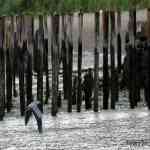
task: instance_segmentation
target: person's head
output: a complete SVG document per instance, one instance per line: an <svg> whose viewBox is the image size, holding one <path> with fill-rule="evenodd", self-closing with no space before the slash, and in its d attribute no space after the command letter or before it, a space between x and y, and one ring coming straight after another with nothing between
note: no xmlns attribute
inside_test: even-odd
<svg viewBox="0 0 150 150"><path fill-rule="evenodd" d="M125 36L125 43L128 44L130 40L129 39L129 33L127 32Z"/></svg>
<svg viewBox="0 0 150 150"><path fill-rule="evenodd" d="M136 50L141 50L143 47L142 43L139 38L136 38L135 42L135 46Z"/></svg>

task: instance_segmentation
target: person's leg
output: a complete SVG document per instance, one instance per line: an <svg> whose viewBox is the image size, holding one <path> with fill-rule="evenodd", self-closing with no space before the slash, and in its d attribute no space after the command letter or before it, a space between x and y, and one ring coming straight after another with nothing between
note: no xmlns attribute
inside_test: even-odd
<svg viewBox="0 0 150 150"><path fill-rule="evenodd" d="M85 97L86 103L86 109L91 109L91 96L90 92L91 91L87 92Z"/></svg>
<svg viewBox="0 0 150 150"><path fill-rule="evenodd" d="M147 104L148 109L150 109L150 94L149 90L148 85L146 82L144 85L144 90L145 100Z"/></svg>
<svg viewBox="0 0 150 150"><path fill-rule="evenodd" d="M89 93L85 92L85 109L88 109L88 100L89 102L88 98L88 94Z"/></svg>

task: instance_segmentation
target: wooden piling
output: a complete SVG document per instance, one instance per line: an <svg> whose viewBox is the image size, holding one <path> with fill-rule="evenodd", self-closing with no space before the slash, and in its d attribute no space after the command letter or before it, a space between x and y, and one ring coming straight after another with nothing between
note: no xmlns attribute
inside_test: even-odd
<svg viewBox="0 0 150 150"><path fill-rule="evenodd" d="M12 55L12 22L11 17L6 17L5 24L6 28L5 32L6 52L6 91L7 99L6 104L7 112L10 112L12 107L12 79L13 75L12 70L13 72L12 67L13 62Z"/></svg>
<svg viewBox="0 0 150 150"><path fill-rule="evenodd" d="M147 24L146 31L146 35L149 41L150 39L150 8L148 8L147 11Z"/></svg>
<svg viewBox="0 0 150 150"><path fill-rule="evenodd" d="M108 100L109 98L109 78L108 63L108 30L109 18L108 11L103 11L103 42L104 40L103 45L104 43L103 48L103 109L108 109L109 104Z"/></svg>
<svg viewBox="0 0 150 150"><path fill-rule="evenodd" d="M98 112L98 100L99 86L98 81L99 83L99 38L100 38L99 36L100 32L99 27L100 29L99 16L99 12L96 12L95 15L95 44L94 59L94 67L95 65L94 70L94 112Z"/></svg>
<svg viewBox="0 0 150 150"><path fill-rule="evenodd" d="M2 121L4 117L5 113L5 53L3 48L4 36L4 17L1 17L0 20L0 121Z"/></svg>
<svg viewBox="0 0 150 150"><path fill-rule="evenodd" d="M68 112L72 112L72 79L73 63L73 42L72 31L73 15L71 14L69 14L68 19L68 30L67 37L68 51L67 49L68 55L66 56L68 56L67 60L68 72L67 70L68 74L68 79L67 81L68 85L67 83L68 87L68 99L67 97L68 101Z"/></svg>
<svg viewBox="0 0 150 150"><path fill-rule="evenodd" d="M48 44L48 31L47 20L47 16L45 16L44 19L44 51L43 58L44 64L44 68L46 79L46 93L45 100L45 104L48 104L48 100L50 96L50 92L49 81L49 59Z"/></svg>
<svg viewBox="0 0 150 150"><path fill-rule="evenodd" d="M62 45L61 49L62 53L62 57L63 71L63 85L64 99L67 99L67 94L68 96L67 92L68 94L67 89L67 54L66 41L67 33L66 35L67 30L66 29L66 16L64 15L62 15L62 42L61 40L62 44L60 45Z"/></svg>
<svg viewBox="0 0 150 150"><path fill-rule="evenodd" d="M52 46L51 53L52 69L52 107L51 112L52 116L56 116L58 111L57 101L58 99L58 82L59 66L59 17L58 15L54 15L53 17L52 15L52 21L51 19L52 27Z"/></svg>
<svg viewBox="0 0 150 150"><path fill-rule="evenodd" d="M81 11L78 16L79 20L79 31L78 46L78 84L77 99L77 112L80 112L81 111L82 97L82 39L83 25L83 14Z"/></svg>
<svg viewBox="0 0 150 150"><path fill-rule="evenodd" d="M111 109L115 109L115 103L117 100L118 96L117 81L118 83L117 71L115 67L115 36L116 38L115 29L115 13L114 11L110 11L110 17L111 31L110 44L110 48L111 64L111 80L110 84L111 88Z"/></svg>
<svg viewBox="0 0 150 150"><path fill-rule="evenodd" d="M119 75L121 73L122 65L122 48L121 33L121 12L119 9L117 12L117 59L118 73Z"/></svg>
<svg viewBox="0 0 150 150"><path fill-rule="evenodd" d="M44 36L43 21L43 16L39 16L39 24L38 37L37 46L38 44L37 54L38 52L37 56L38 54L37 58L38 56L38 65L37 80L37 100L40 101L41 105L41 109L43 113L43 59L44 43Z"/></svg>
<svg viewBox="0 0 150 150"><path fill-rule="evenodd" d="M136 28L136 11L135 9L131 9L129 13L129 19L130 23L129 32L130 43L129 56L129 94L130 108L132 108L132 109L137 105L136 98L136 62L135 57L136 59L135 55L136 53L135 48L135 44Z"/></svg>
<svg viewBox="0 0 150 150"><path fill-rule="evenodd" d="M32 60L33 56L32 58L33 54L33 29L34 31L33 26L33 17L31 16L26 16L24 17L25 21L25 28L27 44L27 63L26 78L26 94L27 98L26 105L27 106L33 101L32 92L32 70L33 62Z"/></svg>
<svg viewBox="0 0 150 150"><path fill-rule="evenodd" d="M25 48L23 46L22 48L18 48L18 50L20 54L19 53L20 57L19 55L20 59L19 57L20 61L18 62L20 62L19 73L19 88L20 102L20 110L21 116L24 116L25 112L25 70L24 59L23 55L21 51L23 51L21 50Z"/></svg>
<svg viewBox="0 0 150 150"><path fill-rule="evenodd" d="M22 31L23 33L23 17L21 16L17 16L16 20L17 36L16 34L17 42L17 50L16 50L17 52L15 53L18 53L18 66L17 70L18 68L19 84L19 89L20 105L20 112L21 116L24 116L25 112L25 88L24 73L25 72L24 65L24 59L22 51L22 41L24 33L23 35Z"/></svg>
<svg viewBox="0 0 150 150"><path fill-rule="evenodd" d="M16 81L17 70L17 66L16 68L17 64L17 46L16 31L15 25L16 23L16 18L14 15L13 20L13 96L16 97L17 97Z"/></svg>
<svg viewBox="0 0 150 150"><path fill-rule="evenodd" d="M45 67L46 81L46 93L45 104L48 104L48 100L50 96L50 92L49 94L50 90L49 83L49 74L48 61L49 61L48 56L48 39L45 39L44 42L44 46L45 56L44 60L45 58Z"/></svg>

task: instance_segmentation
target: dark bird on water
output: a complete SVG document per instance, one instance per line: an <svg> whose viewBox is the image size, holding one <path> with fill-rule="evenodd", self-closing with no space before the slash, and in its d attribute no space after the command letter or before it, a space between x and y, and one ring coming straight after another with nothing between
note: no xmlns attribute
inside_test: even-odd
<svg viewBox="0 0 150 150"><path fill-rule="evenodd" d="M42 116L41 107L41 103L37 101L34 101L28 105L25 113L25 125L27 125L32 114L33 114L37 122L38 129L39 133L42 133Z"/></svg>

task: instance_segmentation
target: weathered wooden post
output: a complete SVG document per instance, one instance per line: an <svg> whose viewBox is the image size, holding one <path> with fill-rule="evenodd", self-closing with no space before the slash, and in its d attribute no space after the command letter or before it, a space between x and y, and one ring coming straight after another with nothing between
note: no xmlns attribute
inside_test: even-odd
<svg viewBox="0 0 150 150"><path fill-rule="evenodd" d="M66 47L66 41L65 43L66 39L66 16L64 15L62 15L62 42L61 40L62 44L62 48L61 46L62 52L62 56L63 70L63 85L64 99L68 98L67 97L67 67L66 69L67 64L66 60L68 59L66 59L67 55L66 57L67 52Z"/></svg>
<svg viewBox="0 0 150 150"><path fill-rule="evenodd" d="M49 94L50 90L49 83L49 73L48 60L49 62L48 55L48 39L46 39L44 40L44 44L45 58L44 59L45 63L45 67L46 81L46 93L45 104L48 104L48 100L50 96L50 92Z"/></svg>
<svg viewBox="0 0 150 150"><path fill-rule="evenodd" d="M46 91L45 104L48 104L48 100L50 95L49 91L50 93L49 82L49 65L48 67L49 62L48 64L49 59L48 56L49 58L48 47L48 33L47 20L47 16L45 16L44 19L44 59L43 57L44 61L44 69L46 77Z"/></svg>
<svg viewBox="0 0 150 150"><path fill-rule="evenodd" d="M19 75L18 73L19 77L19 88L20 104L20 110L21 116L23 116L25 112L25 89L24 85L25 87L24 76L24 59L21 47L22 47L23 31L23 16L17 16L16 20L17 36L16 34L17 38L16 36L17 40L17 51L19 58L17 58L18 60L18 71Z"/></svg>
<svg viewBox="0 0 150 150"><path fill-rule="evenodd" d="M52 47L51 52L52 68L52 107L51 112L52 116L56 116L58 111L57 101L58 97L58 82L59 66L59 17L58 15L54 15L53 17L52 15L52 21L51 19L52 27Z"/></svg>
<svg viewBox="0 0 150 150"><path fill-rule="evenodd" d="M25 30L26 35L27 47L27 66L26 70L27 68L26 73L26 94L27 98L26 105L27 106L33 101L32 92L32 69L33 63L32 59L33 53L33 29L34 31L33 26L33 17L31 16L24 16Z"/></svg>
<svg viewBox="0 0 150 150"><path fill-rule="evenodd" d="M84 13L80 12L78 18L79 16L79 31L78 46L78 85L77 100L77 112L80 112L81 111L82 97L82 86L81 88L82 84L82 39L83 25L83 14Z"/></svg>
<svg viewBox="0 0 150 150"><path fill-rule="evenodd" d="M99 16L99 12L96 12L95 15L95 46L94 57L95 55L94 62L94 112L98 112L98 100L99 86L98 87L99 83L98 85L99 79L99 41L100 37L99 36L100 32L99 27L100 29Z"/></svg>
<svg viewBox="0 0 150 150"><path fill-rule="evenodd" d="M119 9L117 12L117 59L118 71L119 75L121 73L122 63L122 48L121 33L121 12Z"/></svg>
<svg viewBox="0 0 150 150"><path fill-rule="evenodd" d="M103 109L108 109L109 103L108 104L109 94L109 75L108 60L108 31L109 27L108 29L109 19L109 12L107 11L103 11L103 42L104 40L103 45L104 43L103 48Z"/></svg>
<svg viewBox="0 0 150 150"><path fill-rule="evenodd" d="M17 70L16 65L17 67L17 56L16 58L17 54L17 46L16 31L16 27L15 29L16 21L16 16L14 16L13 19L13 36L12 34L13 38L12 36L13 40L13 96L16 97L17 97L16 81L16 76Z"/></svg>
<svg viewBox="0 0 150 150"><path fill-rule="evenodd" d="M73 63L73 46L72 31L73 33L72 28L73 15L71 14L69 14L68 17L68 24L67 28L68 26L67 39L68 48L67 46L68 51L67 49L68 55L66 56L68 56L67 60L68 72L67 70L68 74L68 82L67 80L68 86L68 112L72 112L72 79Z"/></svg>
<svg viewBox="0 0 150 150"><path fill-rule="evenodd" d="M2 121L5 113L5 54L3 46L4 38L4 17L1 17L0 20L0 121Z"/></svg>
<svg viewBox="0 0 150 150"><path fill-rule="evenodd" d="M147 21L146 34L149 41L150 39L150 8L148 8L147 11Z"/></svg>
<svg viewBox="0 0 150 150"><path fill-rule="evenodd" d="M43 53L44 49L43 51L44 47L44 36L43 21L43 16L39 16L39 24L38 36L37 45L38 45L37 49L38 47L37 51L38 55L37 53L38 57L38 64L37 79L37 97L38 101L40 101L42 106L41 108L43 113Z"/></svg>
<svg viewBox="0 0 150 150"><path fill-rule="evenodd" d="M12 63L13 65L12 56L12 22L11 17L6 17L5 24L6 28L5 33L6 54L6 88L7 100L6 104L7 112L10 112L12 107L12 76L13 78L12 69Z"/></svg>
<svg viewBox="0 0 150 150"><path fill-rule="evenodd" d="M115 13L114 11L110 11L110 17L111 29L110 44L110 48L111 64L111 84L110 82L111 90L111 109L115 109L115 103L117 100L118 96L118 92L117 92L118 90L117 85L118 79L117 75L117 71L115 67L115 36L116 38L115 29Z"/></svg>
<svg viewBox="0 0 150 150"><path fill-rule="evenodd" d="M136 98L136 62L135 57L136 59L135 54L136 56L135 44L136 28L136 11L135 9L131 9L129 13L129 17L130 25L129 30L130 46L131 44L129 51L129 95L130 107L133 108L137 105Z"/></svg>

